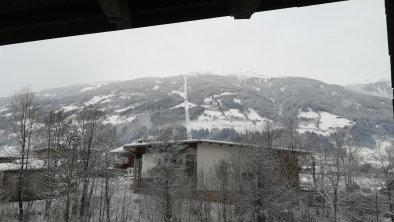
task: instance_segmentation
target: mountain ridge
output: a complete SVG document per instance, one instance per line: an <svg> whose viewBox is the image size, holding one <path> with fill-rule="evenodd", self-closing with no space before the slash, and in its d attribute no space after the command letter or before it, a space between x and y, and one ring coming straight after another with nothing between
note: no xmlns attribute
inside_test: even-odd
<svg viewBox="0 0 394 222"><path fill-rule="evenodd" d="M327 136L338 126L342 128L351 128L354 133L365 144L373 146L374 137L388 137L394 130L391 102L389 98L363 94L347 87L341 86L303 77L269 77L233 75L227 76L208 74L188 75L188 97L190 116L190 127L195 137L214 139L234 140L234 134L243 132L250 129L256 131L264 129L265 122L272 121L281 125L284 119L289 118L297 119L299 133L312 132L320 135ZM76 85L44 90L37 92L43 107L50 106L60 108L70 116L76 113L81 107L90 105L95 106L104 111L107 116L105 123L114 125L121 141L126 143L139 138L154 134L160 129L167 127L173 127L183 135L186 131L184 110L185 104L183 75L168 77L148 77L124 81L106 82ZM7 99L0 100L0 123L4 123L0 130L5 130L10 113L7 109ZM9 139L4 139L5 135L0 135L0 140L5 144L11 143Z"/></svg>

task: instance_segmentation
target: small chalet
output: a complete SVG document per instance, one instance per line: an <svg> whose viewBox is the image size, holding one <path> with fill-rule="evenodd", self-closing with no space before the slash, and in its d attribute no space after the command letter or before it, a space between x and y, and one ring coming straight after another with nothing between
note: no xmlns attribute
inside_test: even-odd
<svg viewBox="0 0 394 222"><path fill-rule="evenodd" d="M140 191L147 187L149 182L148 171L157 165L153 154L149 152L150 148L160 143L161 142L141 141L140 142L128 144L110 151L112 158L113 168L126 170L126 176L133 178L134 190L136 192ZM190 170L192 175L209 174L221 160L227 161L240 153L241 148L250 145L238 143L212 140L183 140L175 142L188 149L192 149L193 153L190 165ZM308 152L299 150L293 150L281 148L273 148L273 152L279 155L284 172L291 172L290 178L295 178L289 182L295 186L299 186L299 173L301 169L299 166L298 160L300 155L308 154ZM289 154L298 158L289 158ZM174 142L167 142L169 145Z"/></svg>

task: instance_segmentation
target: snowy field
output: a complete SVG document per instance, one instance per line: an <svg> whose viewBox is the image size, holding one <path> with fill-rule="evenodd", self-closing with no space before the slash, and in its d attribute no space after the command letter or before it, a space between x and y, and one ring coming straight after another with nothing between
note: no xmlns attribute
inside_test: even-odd
<svg viewBox="0 0 394 222"><path fill-rule="evenodd" d="M272 120L260 116L257 112L250 108L246 113L242 113L239 109L231 109L222 112L217 110L211 109L205 109L202 115L201 115L195 120L191 120L189 127L196 130L202 129L206 129L210 130L215 129L232 128L236 131L242 133L248 130L255 131L260 131L264 130L267 122Z"/></svg>
<svg viewBox="0 0 394 222"><path fill-rule="evenodd" d="M300 121L298 131L299 133L312 132L322 135L328 136L338 128L350 127L355 123L350 120L344 118L327 112L321 112L323 111L318 112L312 111L314 109L308 108L307 112L300 112L298 116Z"/></svg>

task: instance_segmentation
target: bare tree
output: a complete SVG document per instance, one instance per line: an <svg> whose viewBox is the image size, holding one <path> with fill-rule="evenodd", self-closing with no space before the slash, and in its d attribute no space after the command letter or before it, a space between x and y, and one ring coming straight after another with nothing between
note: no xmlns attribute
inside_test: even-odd
<svg viewBox="0 0 394 222"><path fill-rule="evenodd" d="M278 151L264 144L271 144L273 143L265 140L266 136L263 135L259 140L257 136L251 139L246 135L240 140L245 144L250 144L242 147L240 154L241 158L233 162L237 168L241 165L241 177L237 178L242 185L242 190L238 192L236 198L238 207L244 216L242 220L261 222L266 221L271 217L280 216L285 210L292 211L292 205L297 200L295 190L292 186L289 178L283 170L289 166L284 166L280 155L278 155Z"/></svg>
<svg viewBox="0 0 394 222"><path fill-rule="evenodd" d="M43 156L47 170L48 183L52 184L51 190L55 191L59 196L63 196L62 200L64 205L63 212L64 221L75 220L79 212L78 220L82 221L88 221L91 215L91 200L97 188L96 178L100 177L100 172L105 175L106 171L102 166L103 163L101 154L105 152L104 147L108 150L109 144L113 140L110 136L106 136L102 122L104 116L102 112L92 107L87 107L77 113L76 121L73 121L65 116L62 112L53 110L49 112L48 116L45 120L46 136L46 142L47 148ZM50 208L50 199L47 202L47 208Z"/></svg>
<svg viewBox="0 0 394 222"><path fill-rule="evenodd" d="M293 150L297 149L297 145L299 145L299 141L297 129L298 127L298 118L295 117L294 113L292 114L290 114L282 119L282 124L284 127L286 134L286 135L288 142L288 147Z"/></svg>
<svg viewBox="0 0 394 222"><path fill-rule="evenodd" d="M58 178L60 165L59 164L60 158L65 157L62 155L67 143L66 136L69 131L70 127L70 121L67 121L66 117L62 111L55 109L51 109L48 114L44 120L45 134L45 147L41 156L44 161L46 184L46 186L43 192L41 192L42 197L47 199L45 206L45 216L49 217L49 213L51 206L51 198L55 197L54 193L56 192L59 181L53 178Z"/></svg>
<svg viewBox="0 0 394 222"><path fill-rule="evenodd" d="M354 145L350 136L346 130L338 129L330 136L332 142L326 149L313 159L316 170L313 178L315 193L320 204L320 217L327 217L334 221L340 221L350 219L360 219L362 215L357 216L355 212L360 212L360 208L365 202L366 197L365 197L359 192L360 186L356 183L355 178L358 175L356 169L358 165L358 147Z"/></svg>
<svg viewBox="0 0 394 222"><path fill-rule="evenodd" d="M158 138L159 142L154 144L149 151L154 157L157 165L149 171L149 176L153 179L151 187L150 185L151 192L150 194L154 196L157 202L154 205L157 209L160 215L161 221L169 222L182 217L179 213L178 209L181 209L183 199L190 195L191 189L195 181L195 177L191 168L191 164L193 152L194 151L189 148L176 141L172 140L172 137L167 134Z"/></svg>
<svg viewBox="0 0 394 222"><path fill-rule="evenodd" d="M99 221L104 221L104 215L107 222L111 221L111 202L112 196L114 192L114 189L112 184L114 176L110 168L111 164L109 151L115 146L119 145L116 134L112 127L106 126L101 129L99 135L100 135L97 140L96 147L101 151L102 155L100 155L97 163L96 164L97 169L102 177L104 177L100 180L104 182L100 184L101 191L100 189L100 204Z"/></svg>
<svg viewBox="0 0 394 222"><path fill-rule="evenodd" d="M100 153L97 148L97 143L100 130L102 126L102 122L104 118L103 112L93 107L86 107L79 113L77 117L80 134L80 143L81 161L82 165L81 172L82 187L80 203L80 221L87 221L89 216L88 212L90 205L89 196L91 196L91 192L89 192L89 185L94 181L91 173L94 169L95 156L99 155Z"/></svg>
<svg viewBox="0 0 394 222"><path fill-rule="evenodd" d="M24 210L23 206L24 196L25 172L27 168L29 163L29 159L30 151L32 147L32 139L33 133L35 129L37 116L36 115L38 107L35 94L29 87L25 87L27 88L23 88L11 98L11 107L13 115L14 125L14 134L13 134L18 145L19 153L19 169L17 195L19 210L19 220L24 220Z"/></svg>
<svg viewBox="0 0 394 222"><path fill-rule="evenodd" d="M72 204L72 200L75 199L78 188L78 181L80 169L79 156L80 134L78 129L72 122L61 110L53 108L48 113L44 120L45 132L45 147L40 154L40 156L44 161L46 181L46 193L44 197L47 198L45 206L45 214L48 218L51 208L52 198L58 198L64 195L63 202L64 206L63 211L63 217L64 221L70 221L70 209Z"/></svg>
<svg viewBox="0 0 394 222"><path fill-rule="evenodd" d="M388 208L389 208L387 213L390 215L391 222L394 222L394 211L393 194L392 192L394 189L393 185L394 181L394 177L392 171L394 168L394 151L392 146L387 147L383 148L382 144L378 140L378 143L376 147L375 155L375 159L379 162L380 172L381 170L381 176L380 187L383 192L385 195L388 201Z"/></svg>

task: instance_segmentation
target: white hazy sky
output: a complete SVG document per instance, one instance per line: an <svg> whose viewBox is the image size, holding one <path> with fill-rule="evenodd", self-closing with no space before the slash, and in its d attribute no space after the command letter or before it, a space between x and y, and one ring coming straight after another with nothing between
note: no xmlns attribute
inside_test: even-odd
<svg viewBox="0 0 394 222"><path fill-rule="evenodd" d="M0 96L7 96L26 85L30 85L34 90L38 90L74 84L112 80L123 80L149 76L157 76L162 77L188 73L208 71L212 73L223 74L252 71L269 76L302 76L342 85L390 78L390 70L387 41L384 0L349 0L351 1L309 7L288 9L257 13L253 15L251 20L235 20L229 17L120 31L4 46L0 46Z"/></svg>

